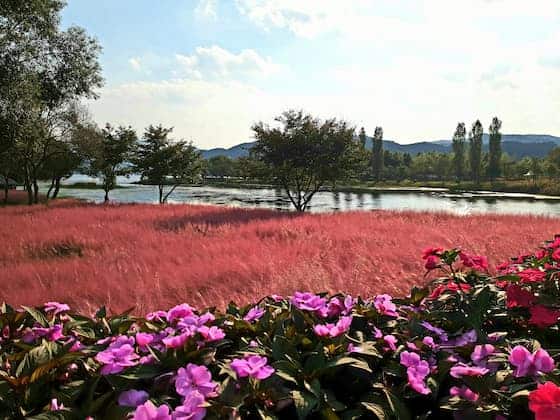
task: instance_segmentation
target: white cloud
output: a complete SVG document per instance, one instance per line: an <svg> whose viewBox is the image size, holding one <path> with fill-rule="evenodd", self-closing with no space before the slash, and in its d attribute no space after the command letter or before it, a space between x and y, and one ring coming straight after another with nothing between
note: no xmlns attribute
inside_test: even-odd
<svg viewBox="0 0 560 420"><path fill-rule="evenodd" d="M249 77L265 77L279 71L279 66L274 63L270 57L263 57L254 50L250 49L245 49L236 54L216 45L208 47L197 47L194 54L189 56L177 54L176 57L184 76L194 76L197 78L205 77L206 78L235 79Z"/></svg>
<svg viewBox="0 0 560 420"><path fill-rule="evenodd" d="M198 4L195 9L195 16L200 19L208 19L217 20L217 0L199 0Z"/></svg>
<svg viewBox="0 0 560 420"><path fill-rule="evenodd" d="M128 60L129 65L131 66L134 71L140 71L142 66L141 67L141 62L139 58L135 57L133 57Z"/></svg>

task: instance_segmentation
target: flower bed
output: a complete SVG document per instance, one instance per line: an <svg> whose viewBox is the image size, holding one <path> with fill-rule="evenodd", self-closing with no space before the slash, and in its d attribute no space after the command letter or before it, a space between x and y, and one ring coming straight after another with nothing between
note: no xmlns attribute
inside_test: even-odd
<svg viewBox="0 0 560 420"><path fill-rule="evenodd" d="M292 297L269 296L253 305L239 307L232 303L224 313L213 309L197 311L186 303L139 318L127 312L110 317L102 307L92 318L74 312L65 304L50 302L39 308L24 307L18 311L4 304L0 312L0 418L80 418L193 419L209 418L442 419L449 418L516 419L560 419L560 371L556 368L559 354L560 236L532 254L521 256L499 266L500 275L489 277L485 257L468 255L457 249L428 248L423 255L427 271L441 270L443 276L424 288L413 288L408 297L396 299L384 294L367 299L296 292Z"/></svg>

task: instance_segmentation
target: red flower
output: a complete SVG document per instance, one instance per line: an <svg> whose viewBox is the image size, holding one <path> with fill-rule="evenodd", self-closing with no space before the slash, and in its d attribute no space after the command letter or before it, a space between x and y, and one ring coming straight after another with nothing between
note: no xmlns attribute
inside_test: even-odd
<svg viewBox="0 0 560 420"><path fill-rule="evenodd" d="M445 285L440 285L435 288L432 292L429 297L431 299L437 299L442 293L446 291L450 291L457 292L459 289L466 292L467 291L471 290L471 286L468 284L461 284L459 285L454 282L450 282Z"/></svg>
<svg viewBox="0 0 560 420"><path fill-rule="evenodd" d="M529 394L529 409L535 413L535 420L556 420L560 418L560 387L556 386L553 382L546 382L544 385L539 384L537 389L533 391Z"/></svg>
<svg viewBox="0 0 560 420"><path fill-rule="evenodd" d="M506 304L507 308L522 307L529 307L536 302L536 297L530 292L524 289L517 285L513 284L507 287L507 302Z"/></svg>
<svg viewBox="0 0 560 420"><path fill-rule="evenodd" d="M499 280L495 282L495 285L499 288L503 289L507 287L509 283L507 280Z"/></svg>
<svg viewBox="0 0 560 420"><path fill-rule="evenodd" d="M535 258L539 259L539 260L543 258L547 255L547 251L543 249L539 249L535 254Z"/></svg>
<svg viewBox="0 0 560 420"><path fill-rule="evenodd" d="M530 324L535 325L539 327L544 328L555 324L560 316L560 311L550 309L542 305L536 305L530 308L531 317L529 321Z"/></svg>
<svg viewBox="0 0 560 420"><path fill-rule="evenodd" d="M558 261L560 261L560 248L556 248L552 254L552 256L553 260Z"/></svg>
<svg viewBox="0 0 560 420"><path fill-rule="evenodd" d="M520 277L522 282L525 283L530 283L539 282L546 278L546 273L538 269L528 268L530 269L525 269L525 270L518 273L519 277Z"/></svg>
<svg viewBox="0 0 560 420"><path fill-rule="evenodd" d="M443 248L439 247L429 247L423 250L422 260L423 259L428 259L429 256L436 256L441 252L443 251Z"/></svg>
<svg viewBox="0 0 560 420"><path fill-rule="evenodd" d="M434 255L430 255L426 258L425 267L428 270L432 270L438 267L439 265L439 257Z"/></svg>
<svg viewBox="0 0 560 420"><path fill-rule="evenodd" d="M459 254L461 260L465 266L479 271L486 271L488 268L488 262L486 257L484 256L469 255L463 252Z"/></svg>
<svg viewBox="0 0 560 420"><path fill-rule="evenodd" d="M554 241L550 244L547 246L552 249L560 248L560 236L558 237L556 237Z"/></svg>

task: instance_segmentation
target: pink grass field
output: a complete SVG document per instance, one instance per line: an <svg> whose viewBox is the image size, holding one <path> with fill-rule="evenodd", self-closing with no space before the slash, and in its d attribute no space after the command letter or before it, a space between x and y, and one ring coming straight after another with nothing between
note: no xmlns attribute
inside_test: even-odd
<svg viewBox="0 0 560 420"><path fill-rule="evenodd" d="M113 313L135 305L137 314L186 302L199 306L225 306L231 299L245 304L272 293L290 294L297 290L345 292L367 296L383 292L394 294L405 293L411 285L425 283L421 252L427 246L460 247L468 252L487 255L492 266L511 256L531 251L560 231L560 218L486 215L463 217L440 213L389 212L359 212L300 216L290 213L211 206L167 205L96 205L63 200L55 205L0 207L0 300L15 305L36 305L53 300L67 302L77 309L91 311L104 304Z"/></svg>

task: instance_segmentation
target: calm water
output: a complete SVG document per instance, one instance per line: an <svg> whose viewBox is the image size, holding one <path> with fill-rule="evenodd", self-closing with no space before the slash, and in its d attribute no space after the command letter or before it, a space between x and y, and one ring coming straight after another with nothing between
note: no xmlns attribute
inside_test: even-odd
<svg viewBox="0 0 560 420"><path fill-rule="evenodd" d="M445 211L461 214L483 213L560 215L560 199L549 199L521 194L512 194L485 192L456 194L443 191L416 191L412 192L394 191L381 191L368 193L318 192L313 199L310 211L319 212L359 210L375 210L379 209L390 210ZM174 203L214 204L246 207L269 208L281 210L291 210L291 204L281 191L276 189L260 189L220 188L203 186L201 187L178 187L170 197L169 202ZM153 203L157 202L157 187L130 184L131 180L122 179L120 184L124 187L110 192L110 199L120 202L132 202ZM103 190L63 188L60 195L80 198L98 202L103 201ZM85 179L72 177L68 182L82 181Z"/></svg>

